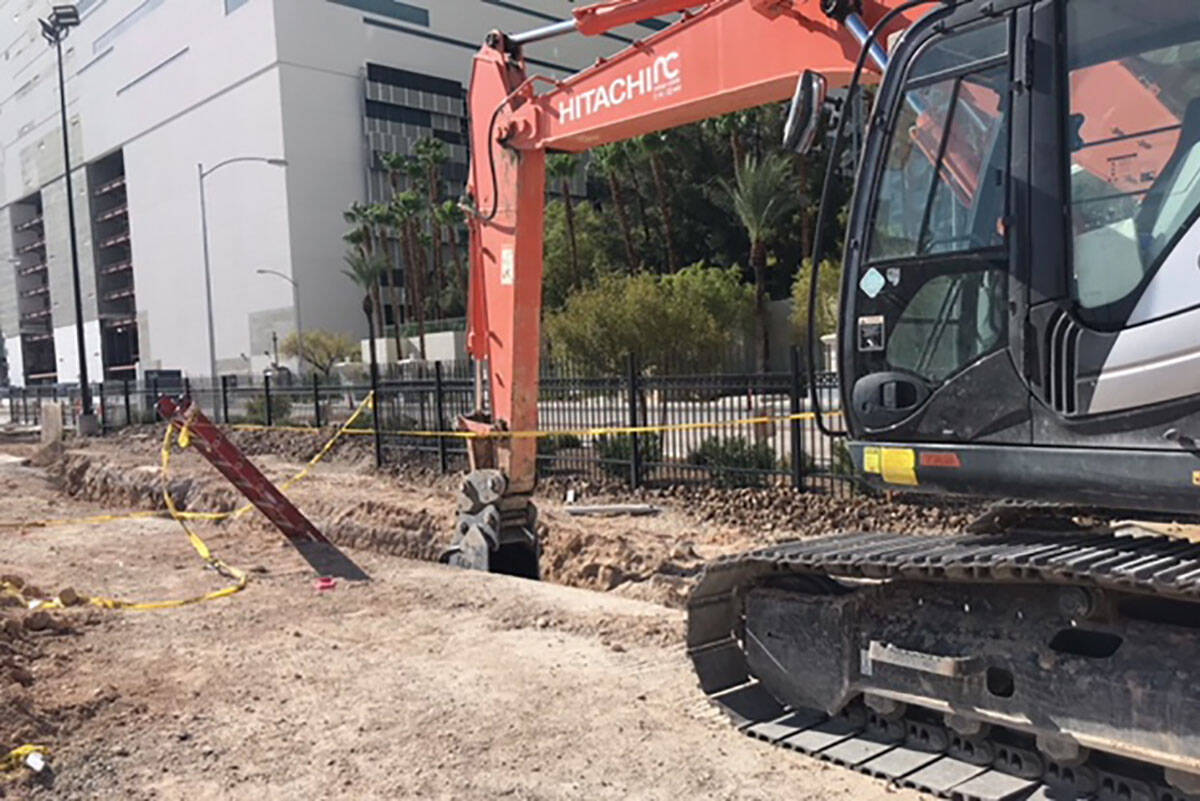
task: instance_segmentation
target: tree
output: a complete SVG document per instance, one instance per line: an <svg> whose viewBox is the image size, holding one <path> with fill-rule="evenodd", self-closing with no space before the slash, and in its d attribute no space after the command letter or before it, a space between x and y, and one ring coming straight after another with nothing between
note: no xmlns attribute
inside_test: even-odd
<svg viewBox="0 0 1200 801"><path fill-rule="evenodd" d="M574 231L578 264L578 270L571 269L570 238L566 221L565 205L559 199L550 202L545 211L545 227L543 245L543 304L548 311L560 308L573 291L593 285L597 279L614 271L614 256L620 249L616 231L609 218L590 204L584 203L574 209Z"/></svg>
<svg viewBox="0 0 1200 801"><path fill-rule="evenodd" d="M671 193L668 188L663 153L668 145L667 133L645 135L638 140L649 160L657 200L664 227L665 246L667 255L667 267L669 272L674 272L678 269L679 263L675 245L675 236L671 205Z"/></svg>
<svg viewBox="0 0 1200 801"><path fill-rule="evenodd" d="M321 372L328 378L337 363L350 360L358 353L358 345L349 334L320 330L304 332L302 338L294 332L286 337L281 345L281 353L288 358L299 358Z"/></svg>
<svg viewBox="0 0 1200 801"><path fill-rule="evenodd" d="M357 249L364 255L371 255L374 244L374 239L370 221L368 207L364 204L354 201L343 214L344 221L353 226L351 230L343 235L343 240Z"/></svg>
<svg viewBox="0 0 1200 801"><path fill-rule="evenodd" d="M438 317L442 317L441 295L446 285L443 261L441 226L438 216L434 212L440 205L443 166L448 159L445 142L431 136L417 142L414 149L418 160L425 170L425 181L428 194L428 203L430 230L432 245L432 270L436 287L430 295L434 305L433 313Z"/></svg>
<svg viewBox="0 0 1200 801"><path fill-rule="evenodd" d="M735 173L744 158L744 150L741 136L743 129L747 127L747 123L752 112L734 112L706 120L702 123L703 127L721 139L727 139L729 144Z"/></svg>
<svg viewBox="0 0 1200 801"><path fill-rule="evenodd" d="M785 222L790 220L799 203L795 190L790 159L782 153L771 153L761 159L750 154L746 157L733 183L721 179L720 185L728 196L736 216L745 229L750 241L749 259L755 281L755 312L760 338L760 369L764 371L768 368L770 351L769 332L766 317L768 251L770 242Z"/></svg>
<svg viewBox="0 0 1200 801"><path fill-rule="evenodd" d="M619 178L619 173L626 163L625 150L616 145L609 144L592 149L590 165L604 175L608 183L610 196L621 233L626 255L628 271L635 272L640 263L636 255L629 221L623 193Z"/></svg>
<svg viewBox="0 0 1200 801"><path fill-rule="evenodd" d="M453 281L443 288L445 302L442 307L452 313L465 310L466 284L467 278L459 243L458 233L465 223L465 213L457 202L448 200L434 208L433 213L439 225L439 230L448 234L451 257L455 272Z"/></svg>
<svg viewBox="0 0 1200 801"><path fill-rule="evenodd" d="M367 215L373 227L378 243L378 251L385 268L380 272L381 284L386 282L388 289L388 305L392 308L393 331L398 353L402 352L400 330L400 322L403 316L398 284L396 280L395 235L399 219L391 205L381 203L368 207ZM386 325L380 332L385 333Z"/></svg>
<svg viewBox="0 0 1200 801"><path fill-rule="evenodd" d="M579 275L579 265L578 248L575 228L574 207L570 184L575 174L577 164L575 155L560 153L550 155L547 160L547 175L554 181L558 183L558 188L564 204L566 228L568 239L571 269L573 274Z"/></svg>
<svg viewBox="0 0 1200 801"><path fill-rule="evenodd" d="M826 260L821 262L821 268L819 272L816 303L816 334L817 338L836 332L838 324L841 280L841 266L837 262ZM812 259L805 259L801 269L797 274L793 286L792 294L793 304L791 319L795 332L797 341L806 345L809 314L809 295L812 272Z"/></svg>
<svg viewBox="0 0 1200 801"><path fill-rule="evenodd" d="M356 249L347 254L344 259L348 268L341 271L365 292L367 296L371 298L373 315L375 322L376 337L382 332L384 319L382 306L378 291L379 279L383 272L387 268L385 263L380 257L362 252Z"/></svg>
<svg viewBox="0 0 1200 801"><path fill-rule="evenodd" d="M416 189L410 189L395 195L392 200L392 206L395 211L401 233L407 268L407 283L412 295L412 304L417 323L420 355L423 360L426 356L425 263L425 247L422 229L422 213L424 209L425 199L423 193Z"/></svg>
<svg viewBox="0 0 1200 801"><path fill-rule="evenodd" d="M694 265L670 276L608 274L600 278L595 285L572 294L563 309L547 316L546 330L553 354L585 368L608 373L623 371L627 355L634 352L645 370L661 370L669 366L692 370L711 369L725 356L731 337L744 330L751 302L751 290L741 283L737 270Z"/></svg>

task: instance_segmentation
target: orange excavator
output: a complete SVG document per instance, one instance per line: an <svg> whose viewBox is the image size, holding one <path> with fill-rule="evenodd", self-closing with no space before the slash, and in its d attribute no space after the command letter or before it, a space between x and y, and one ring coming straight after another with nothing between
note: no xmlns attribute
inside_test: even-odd
<svg viewBox="0 0 1200 801"><path fill-rule="evenodd" d="M821 408L813 379L809 406L822 433L843 437L865 483L889 490L996 497L996 508L958 535L937 537L871 532L810 538L722 559L706 567L689 601L687 644L702 689L745 734L952 799L1200 799L1200 544L1186 525L1200 510L1200 6L1191 0L742 0L612 0L575 9L570 19L525 33L492 32L475 58L469 94L471 270L468 349L479 366L477 411L460 422L474 433L448 563L537 578L539 545L534 504L539 355L545 158L548 151L577 151L752 106L791 100L783 142L799 151L814 145L827 91L877 84L860 151L844 251L838 343L840 401L836 416ZM561 35L594 35L666 13L679 15L674 23L566 80L528 74L523 48ZM813 255L822 253L850 115L842 114L832 137Z"/></svg>

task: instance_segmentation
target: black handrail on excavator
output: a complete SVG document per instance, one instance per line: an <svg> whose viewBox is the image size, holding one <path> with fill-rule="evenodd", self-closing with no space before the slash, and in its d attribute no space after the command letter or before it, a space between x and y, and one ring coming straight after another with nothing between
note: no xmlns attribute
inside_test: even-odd
<svg viewBox="0 0 1200 801"><path fill-rule="evenodd" d="M832 191L838 172L838 159L844 140L849 113L844 112L840 116L830 151L823 183L813 244L808 300L806 377L808 385L810 410L813 414L820 434L830 437L846 437L850 433L846 430L831 430L825 423L817 386L816 310L820 267L820 255L823 251L832 201ZM912 0L888 12L863 36L856 30L850 31L861 39L862 49L856 61L844 102L846 110L860 87L861 74L868 56L879 62L877 39L884 29L901 14L917 6L935 3L951 9L955 4L955 0ZM880 68L886 70L887 63L885 55Z"/></svg>

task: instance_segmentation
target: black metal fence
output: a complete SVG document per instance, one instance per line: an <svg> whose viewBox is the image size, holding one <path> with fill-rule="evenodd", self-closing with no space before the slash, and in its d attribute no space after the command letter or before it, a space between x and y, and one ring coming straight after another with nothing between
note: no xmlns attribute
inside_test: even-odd
<svg viewBox="0 0 1200 801"><path fill-rule="evenodd" d="M547 433L538 440L538 470L543 475L581 475L618 480L635 487L702 482L722 486L787 486L841 493L851 486L853 471L843 444L822 435L810 417L807 380L796 353L787 373L703 374L642 370L632 356L621 374L600 375L561 363L544 364L539 401L540 428ZM108 432L133 424L155 422L154 400L163 393L189 395L212 419L228 423L252 423L270 426L326 426L344 423L371 390L368 380L337 384L316 375L285 381L261 375L159 382L107 382L95 386L94 395L102 430ZM416 432L455 431L459 417L475 409L476 380L473 366L465 361L395 367L380 381L377 407L381 461L386 464L426 457L443 471L461 470L466 464L466 442L463 438L421 435ZM77 388L31 387L0 390L0 423L37 426L42 401L64 401L66 422L73 425L80 409ZM836 413L840 399L834 374L817 375L822 408ZM635 436L610 430L627 428L652 428ZM372 428L374 415L364 415L355 426Z"/></svg>

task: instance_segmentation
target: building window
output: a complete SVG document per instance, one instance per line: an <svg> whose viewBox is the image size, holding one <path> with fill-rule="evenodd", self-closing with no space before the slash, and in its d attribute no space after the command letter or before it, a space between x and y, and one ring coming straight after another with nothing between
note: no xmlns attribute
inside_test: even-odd
<svg viewBox="0 0 1200 801"><path fill-rule="evenodd" d="M224 0L225 12L228 15L248 2L248 0Z"/></svg>
<svg viewBox="0 0 1200 801"><path fill-rule="evenodd" d="M429 26L429 14L427 10L414 5L396 0L328 0L328 1L360 10L427 27Z"/></svg>
<svg viewBox="0 0 1200 801"><path fill-rule="evenodd" d="M371 118L429 128L432 124L429 112L381 102L368 100L366 104L366 117Z"/></svg>
<svg viewBox="0 0 1200 801"><path fill-rule="evenodd" d="M367 63L367 77L369 81L457 98L465 97L465 91L462 85L456 81L395 68L373 63Z"/></svg>

